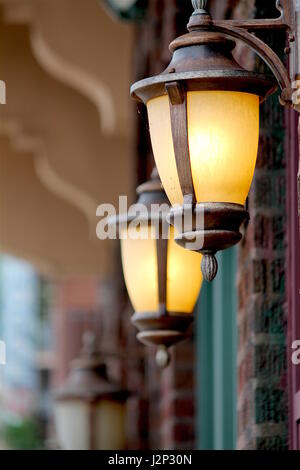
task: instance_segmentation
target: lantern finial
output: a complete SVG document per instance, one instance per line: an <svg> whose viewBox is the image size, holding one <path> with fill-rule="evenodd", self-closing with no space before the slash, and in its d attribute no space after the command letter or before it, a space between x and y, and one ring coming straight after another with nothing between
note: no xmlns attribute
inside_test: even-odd
<svg viewBox="0 0 300 470"><path fill-rule="evenodd" d="M212 253L205 253L202 259L201 267L203 276L206 281L211 282L216 276L218 269L218 263L216 258L214 254Z"/></svg>
<svg viewBox="0 0 300 470"><path fill-rule="evenodd" d="M194 8L195 12L199 13L202 12L206 12L206 8L207 6L208 0L192 0L192 4Z"/></svg>

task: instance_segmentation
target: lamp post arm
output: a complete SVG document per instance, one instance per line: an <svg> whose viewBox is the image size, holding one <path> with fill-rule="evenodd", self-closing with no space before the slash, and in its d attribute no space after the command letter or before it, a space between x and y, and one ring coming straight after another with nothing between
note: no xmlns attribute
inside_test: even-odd
<svg viewBox="0 0 300 470"><path fill-rule="evenodd" d="M276 53L263 41L246 30L239 28L232 28L229 22L214 21L213 26L214 30L230 37L240 40L249 46L270 68L277 80L282 92L281 97L282 104L288 105L292 105L292 97L293 91L289 75L286 67Z"/></svg>
<svg viewBox="0 0 300 470"><path fill-rule="evenodd" d="M245 29L249 31L261 30L266 29L284 29L290 32L294 31L295 18L293 8L293 0L276 0L276 7L280 14L279 18L258 19L240 20L232 19L234 20L221 20L214 22L221 26L223 25L238 28ZM206 7L207 9L208 1L206 0L191 0L196 14L202 11L207 12Z"/></svg>
<svg viewBox="0 0 300 470"><path fill-rule="evenodd" d="M279 18L265 19L236 20L221 20L217 22L220 25L227 25L231 27L245 29L249 31L261 30L268 29L284 29L289 32L294 32L294 18L292 4L292 0L276 0L276 7L281 14Z"/></svg>
<svg viewBox="0 0 300 470"><path fill-rule="evenodd" d="M190 32L198 31L213 30L231 38L237 39L248 45L268 66L276 78L281 89L281 94L280 101L282 105L288 106L292 106L295 90L293 81L286 67L277 54L262 40L251 33L258 30L273 29L281 28L287 32L289 41L289 46L297 42L295 4L298 4L299 0L276 0L276 7L280 13L280 17L272 19L232 20L213 20L206 9L208 2L207 0L191 0L195 10L190 19L188 26ZM300 110L296 106L295 109Z"/></svg>
<svg viewBox="0 0 300 470"><path fill-rule="evenodd" d="M233 19L225 20L218 20L213 23L223 26L229 26L235 28L245 29L249 31L253 31L269 29L284 29L288 31L291 30L290 24L281 17L274 19L260 19L238 20Z"/></svg>

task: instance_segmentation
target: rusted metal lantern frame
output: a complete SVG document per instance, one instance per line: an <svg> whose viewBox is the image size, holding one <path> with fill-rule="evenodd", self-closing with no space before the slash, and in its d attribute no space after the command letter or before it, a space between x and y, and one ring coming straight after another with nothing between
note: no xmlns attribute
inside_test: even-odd
<svg viewBox="0 0 300 470"><path fill-rule="evenodd" d="M81 401L88 405L90 435L89 450L96 450L96 435L95 410L97 405L104 400L125 404L130 395L129 391L118 384L111 382L108 377L106 366L100 353L97 352L95 337L92 333L87 332L83 336L83 348L80 357L72 361L70 367L70 372L64 385L55 393L54 398L56 402L77 401Z"/></svg>
<svg viewBox="0 0 300 470"><path fill-rule="evenodd" d="M287 52L298 54L295 39L296 17L290 0L277 1L276 6L282 15L276 19L270 19L239 21L234 20L214 21L206 10L207 0L192 0L194 11L188 25L189 33L174 40L170 45L170 50L173 55L170 64L162 74L138 82L131 87L132 97L147 104L150 99L165 95L169 97L173 143L178 177L183 197L183 207L171 209L170 222L174 225L175 217L183 216L192 210L193 220L189 231L181 233L176 239L177 244L186 247L191 241L191 234L204 241L200 251L203 255L202 270L204 278L209 281L213 280L217 272L216 252L233 246L241 240L240 227L250 216L242 205L229 203L197 203L191 169L188 135L187 108L187 91L214 90L247 92L258 95L262 102L277 89L276 82L271 77L244 70L235 62L231 53L236 43L231 38L240 40L249 46L254 52L260 56L269 67L277 81L281 91L280 101L282 105L293 107L294 81L298 76L293 72L289 73L281 60L271 48L252 33L259 30L270 29L284 29L287 33L289 45ZM196 217L197 211L204 212L204 225L197 228ZM294 105L295 109L300 110L298 105Z"/></svg>
<svg viewBox="0 0 300 470"><path fill-rule="evenodd" d="M145 345L157 347L156 361L158 366L162 368L166 367L169 363L170 359L168 348L187 338L190 333L190 327L194 321L193 314L167 311L167 261L168 253L169 231L167 217L170 211L170 205L167 197L155 168L152 173L150 180L141 185L137 189L138 199L136 205L137 209L140 205L147 209L147 218L140 216L136 219L134 210L129 213L110 218L109 223L113 225L117 224L118 230L120 235L121 227L128 227L134 218L138 223L147 225L158 231L156 241L157 274L158 296L158 310L153 312L135 312L131 320L133 324L139 331L136 338Z"/></svg>

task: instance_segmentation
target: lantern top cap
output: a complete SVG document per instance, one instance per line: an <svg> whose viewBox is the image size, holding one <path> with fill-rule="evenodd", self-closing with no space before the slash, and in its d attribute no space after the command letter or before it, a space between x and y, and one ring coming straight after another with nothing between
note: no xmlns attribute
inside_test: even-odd
<svg viewBox="0 0 300 470"><path fill-rule="evenodd" d="M189 32L173 41L170 46L170 50L173 56L169 65L162 74L135 83L131 88L131 94L134 98L147 104L150 100L167 94L166 85L170 82L179 82L184 91L230 91L248 93L258 95L262 101L276 90L277 86L273 77L268 76L243 69L234 59L232 55L232 50L235 46L235 42L223 34L215 31L212 16L205 10L208 2L204 0L191 0L194 10L187 27Z"/></svg>
<svg viewBox="0 0 300 470"><path fill-rule="evenodd" d="M205 27L209 27L212 23L212 19L208 11L207 12L207 7L208 1L206 0L192 0L192 4L194 9L194 11L187 26L187 28L190 32Z"/></svg>
<svg viewBox="0 0 300 470"><path fill-rule="evenodd" d="M142 184L138 186L136 190L137 194L137 195L141 196L144 193L154 192L158 191L162 192L164 191L162 185L156 166L153 169L149 180Z"/></svg>
<svg viewBox="0 0 300 470"><path fill-rule="evenodd" d="M137 187L136 192L138 196L137 202L131 207L129 211L120 214L116 216L115 215L108 218L108 225L111 226L116 227L118 233L128 225L133 219L138 219L140 223L150 224L153 221L165 219L170 208L170 204L162 185L156 167L154 167L150 179ZM143 205L147 211L141 212L140 206Z"/></svg>
<svg viewBox="0 0 300 470"><path fill-rule="evenodd" d="M98 351L96 334L93 332L88 330L83 333L82 338L82 346L80 356L71 362L71 368L91 368L100 367L103 372L104 377L106 374L105 367L102 360L100 352Z"/></svg>
<svg viewBox="0 0 300 470"><path fill-rule="evenodd" d="M83 339L83 347L80 356L71 362L70 371L65 384L55 394L57 400L67 400L78 399L86 401L96 401L102 399L109 399L117 401L126 401L130 393L117 384L113 383L108 379L106 366L103 362L97 348L96 335L92 332L84 332Z"/></svg>
<svg viewBox="0 0 300 470"><path fill-rule="evenodd" d="M162 205L167 204L169 207L169 202L166 195L164 190L156 167L154 167L149 180L142 184L137 188L138 199L137 204L142 204L149 209L152 217L154 214L153 210L151 213L151 207L154 205ZM163 214L162 210L158 209L156 214L160 219Z"/></svg>

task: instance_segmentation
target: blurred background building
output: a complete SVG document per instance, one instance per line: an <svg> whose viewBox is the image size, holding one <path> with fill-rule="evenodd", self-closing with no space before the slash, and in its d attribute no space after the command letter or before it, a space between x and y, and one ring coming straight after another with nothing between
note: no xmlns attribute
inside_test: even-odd
<svg viewBox="0 0 300 470"><path fill-rule="evenodd" d="M220 272L212 285L204 284L196 311L195 336L172 351L172 364L164 371L157 370L155 352L137 343L135 328L129 323L132 310L125 290L118 241L101 241L96 238L97 206L102 203L118 204L118 195L128 195L132 203L135 198L135 187L149 178L153 165L146 114L144 108L130 101L129 86L135 80L158 73L169 63L168 46L172 39L183 33L192 10L190 0L0 0L0 77L6 84L6 104L0 106L0 317L0 339L5 341L7 365L0 367L0 415L1 447L6 448L55 448L59 447L53 421L53 391L65 382L71 360L80 354L83 332L94 331L111 377L133 392L127 403L126 424L127 448L133 449L285 449L294 442L300 417L295 412L300 397L296 394L300 372L290 362L292 339L297 339L296 313L299 300L299 263L296 180L298 164L297 121L292 111L283 111L276 95L262 105L260 146L257 169L248 202L251 218L239 247L219 254ZM260 0L210 0L210 11L217 18L277 17L275 2ZM236 59L246 68L263 70L264 65L239 43L235 52ZM283 57L286 38L280 33L264 33L264 39Z"/></svg>

